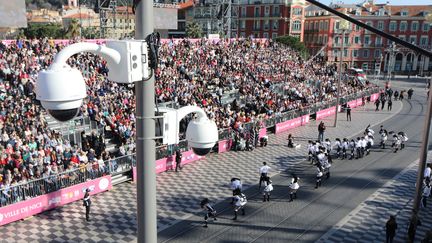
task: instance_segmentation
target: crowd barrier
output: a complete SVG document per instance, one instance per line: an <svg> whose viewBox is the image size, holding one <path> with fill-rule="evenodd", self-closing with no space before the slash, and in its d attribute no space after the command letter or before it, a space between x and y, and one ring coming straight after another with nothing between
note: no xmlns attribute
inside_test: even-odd
<svg viewBox="0 0 432 243"><path fill-rule="evenodd" d="M0 207L0 226L19 220L29 217L54 208L76 201L83 199L86 189L90 189L90 195L92 195L112 189L111 176L107 175L90 181L85 182L56 191L45 194L23 201L3 207Z"/></svg>

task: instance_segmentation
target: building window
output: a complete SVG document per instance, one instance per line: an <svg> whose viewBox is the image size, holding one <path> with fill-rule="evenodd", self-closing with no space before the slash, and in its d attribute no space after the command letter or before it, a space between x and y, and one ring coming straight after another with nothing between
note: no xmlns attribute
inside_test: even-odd
<svg viewBox="0 0 432 243"><path fill-rule="evenodd" d="M264 20L264 30L269 30L270 28L270 21L268 20Z"/></svg>
<svg viewBox="0 0 432 243"><path fill-rule="evenodd" d="M344 49L344 57L348 57L348 50L346 49Z"/></svg>
<svg viewBox="0 0 432 243"><path fill-rule="evenodd" d="M345 46L347 44L349 44L349 36L345 36L344 42Z"/></svg>
<svg viewBox="0 0 432 243"><path fill-rule="evenodd" d="M260 20L255 20L254 23L254 30L259 30L260 28Z"/></svg>
<svg viewBox="0 0 432 243"><path fill-rule="evenodd" d="M265 13L264 11L265 17L271 16L270 15L270 6L265 6Z"/></svg>
<svg viewBox="0 0 432 243"><path fill-rule="evenodd" d="M363 50L363 56L364 58L368 58L369 56L369 51L370 50L367 49Z"/></svg>
<svg viewBox="0 0 432 243"><path fill-rule="evenodd" d="M377 27L379 30L384 30L384 21L379 21Z"/></svg>
<svg viewBox="0 0 432 243"><path fill-rule="evenodd" d="M402 31L402 32L407 31L407 22L406 21L402 21L401 23L400 21L400 25L399 30Z"/></svg>
<svg viewBox="0 0 432 243"><path fill-rule="evenodd" d="M301 22L299 20L295 20L293 23L293 27L292 30L295 31L300 31L301 29Z"/></svg>
<svg viewBox="0 0 432 243"><path fill-rule="evenodd" d="M374 56L375 58L379 58L381 55L381 50L377 49L374 51Z"/></svg>
<svg viewBox="0 0 432 243"><path fill-rule="evenodd" d="M405 41L405 35L400 35L398 38Z"/></svg>
<svg viewBox="0 0 432 243"><path fill-rule="evenodd" d="M246 21L244 20L240 20L240 27L241 29L245 29L246 25Z"/></svg>
<svg viewBox="0 0 432 243"><path fill-rule="evenodd" d="M323 37L323 42L325 45L328 41L328 37L329 36L325 35Z"/></svg>
<svg viewBox="0 0 432 243"><path fill-rule="evenodd" d="M274 12L273 16L278 17L279 17L280 13L279 6L274 6Z"/></svg>
<svg viewBox="0 0 432 243"><path fill-rule="evenodd" d="M259 7L255 7L255 17L259 17L260 15L260 8Z"/></svg>
<svg viewBox="0 0 432 243"><path fill-rule="evenodd" d="M396 31L397 27L397 25L396 21L391 21L389 25L389 31L392 32Z"/></svg>
<svg viewBox="0 0 432 243"><path fill-rule="evenodd" d="M369 45L370 43L370 36L365 35L364 38L364 45Z"/></svg>
<svg viewBox="0 0 432 243"><path fill-rule="evenodd" d="M360 36L355 36L354 39L354 43L356 44L360 44Z"/></svg>
<svg viewBox="0 0 432 243"><path fill-rule="evenodd" d="M263 33L263 38L269 39L267 38L269 38L269 34L266 32Z"/></svg>
<svg viewBox="0 0 432 243"><path fill-rule="evenodd" d="M246 7L241 7L241 17L246 17Z"/></svg>
<svg viewBox="0 0 432 243"><path fill-rule="evenodd" d="M302 15L302 8L293 8L293 15L299 16L297 15Z"/></svg>
<svg viewBox="0 0 432 243"><path fill-rule="evenodd" d="M406 10L402 10L401 12L401 16L408 16L408 11Z"/></svg>
<svg viewBox="0 0 432 243"><path fill-rule="evenodd" d="M413 21L411 24L411 31L418 31L418 29L419 23L417 21Z"/></svg>
<svg viewBox="0 0 432 243"><path fill-rule="evenodd" d="M319 24L319 30L323 30L324 25L323 27L323 21L320 21Z"/></svg>
<svg viewBox="0 0 432 243"><path fill-rule="evenodd" d="M314 29L317 30L318 30L318 24L319 24L317 20L315 23Z"/></svg>
<svg viewBox="0 0 432 243"><path fill-rule="evenodd" d="M278 34L276 33L272 33L272 37L273 39L277 38Z"/></svg>
<svg viewBox="0 0 432 243"><path fill-rule="evenodd" d="M324 30L328 30L328 21L324 21Z"/></svg>
<svg viewBox="0 0 432 243"><path fill-rule="evenodd" d="M353 50L352 53L353 58L354 57L358 57L358 50Z"/></svg>
<svg viewBox="0 0 432 243"><path fill-rule="evenodd" d="M417 38L416 36L410 36L409 42L412 44L416 45L416 44L417 40L416 42Z"/></svg>
<svg viewBox="0 0 432 243"><path fill-rule="evenodd" d="M423 22L422 26L424 27L422 28L424 32L430 31L429 30L429 23L425 22Z"/></svg>
<svg viewBox="0 0 432 243"><path fill-rule="evenodd" d="M381 46L382 46L382 37L381 36L377 36L375 40L375 42L378 47Z"/></svg>
<svg viewBox="0 0 432 243"><path fill-rule="evenodd" d="M273 30L278 30L279 28L279 21L278 20L274 20L273 23Z"/></svg>
<svg viewBox="0 0 432 243"><path fill-rule="evenodd" d="M320 34L318 37L318 44L322 44L323 42L322 36Z"/></svg>
<svg viewBox="0 0 432 243"><path fill-rule="evenodd" d="M355 30L356 31L360 31L360 26L356 25Z"/></svg>
<svg viewBox="0 0 432 243"><path fill-rule="evenodd" d="M246 36L245 32L241 32L240 35L241 37L245 38Z"/></svg>
<svg viewBox="0 0 432 243"><path fill-rule="evenodd" d="M420 41L420 45L423 46L427 46L428 44L428 36L421 36Z"/></svg>

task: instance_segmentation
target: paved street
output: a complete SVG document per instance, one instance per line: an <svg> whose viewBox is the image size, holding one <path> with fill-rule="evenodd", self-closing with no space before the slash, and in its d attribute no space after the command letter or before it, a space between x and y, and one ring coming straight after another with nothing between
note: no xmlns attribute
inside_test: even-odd
<svg viewBox="0 0 432 243"><path fill-rule="evenodd" d="M300 149L287 149L286 140L288 132L277 136L271 135L268 147L257 149L251 152L233 152L211 155L207 159L187 166L179 173L169 172L158 175L158 213L159 241L186 242L206 241L211 242L261 242L314 241L320 237L379 188L418 157L419 136L421 128L424 97L408 102L394 102L392 112L383 111L375 112L372 104L353 110L353 122L346 122L344 114L339 116L338 129L331 127L332 118L325 119L327 126L326 137L350 137L362 131L369 124L376 125L381 124L397 131L405 130L411 138L405 152L394 154L387 150L383 151L379 150L362 160L344 161L335 161L331 179L324 182L323 189L313 190L313 168L304 160L306 153L306 141L317 137L317 124L313 122L306 126L290 131L302 146ZM20 222L1 227L2 240L10 242L22 241L55 242L135 242L135 190L132 184L124 183L107 192L93 198L92 212L93 220L87 224L84 220L84 214L81 202L74 203ZM242 178L250 200L247 209L247 215L236 222L231 221L232 213L227 203L230 192L228 187L229 179L234 176ZM271 203L263 204L255 186L258 178L257 170L263 161L267 161L273 169L275 191ZM201 229L202 214L198 204L204 196L218 203L217 208L221 215L219 220L205 231ZM296 172L302 178L299 199L288 205L287 198L288 178L292 172Z"/></svg>

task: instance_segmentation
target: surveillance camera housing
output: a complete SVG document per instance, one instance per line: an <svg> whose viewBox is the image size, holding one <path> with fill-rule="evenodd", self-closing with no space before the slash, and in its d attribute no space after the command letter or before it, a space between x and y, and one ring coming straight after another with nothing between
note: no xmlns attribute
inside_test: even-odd
<svg viewBox="0 0 432 243"><path fill-rule="evenodd" d="M194 153L200 156L204 156L209 153L215 144L218 140L218 132L216 124L212 121L207 118L199 118L201 119L191 121L189 122L186 133L186 138L188 142L188 146L191 147Z"/></svg>
<svg viewBox="0 0 432 243"><path fill-rule="evenodd" d="M76 116L82 104L82 100L86 97L86 90L85 83L80 71L67 65L62 66L53 64L50 69L46 70L40 72L36 83L36 98L41 101L42 106L46 109L51 116L57 120L62 122L70 120Z"/></svg>

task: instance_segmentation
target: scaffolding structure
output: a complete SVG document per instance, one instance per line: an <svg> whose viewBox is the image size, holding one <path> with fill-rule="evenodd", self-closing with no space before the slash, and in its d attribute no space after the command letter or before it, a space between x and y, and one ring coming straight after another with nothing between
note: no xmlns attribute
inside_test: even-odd
<svg viewBox="0 0 432 243"><path fill-rule="evenodd" d="M117 23L116 19L122 15L128 15L129 13L128 9L129 3L128 5L128 0L97 0L97 10L95 11L99 13L100 23L100 38L106 38L108 33L108 29L117 29ZM125 7L125 11L118 12L118 7ZM127 20L130 16L125 16Z"/></svg>

